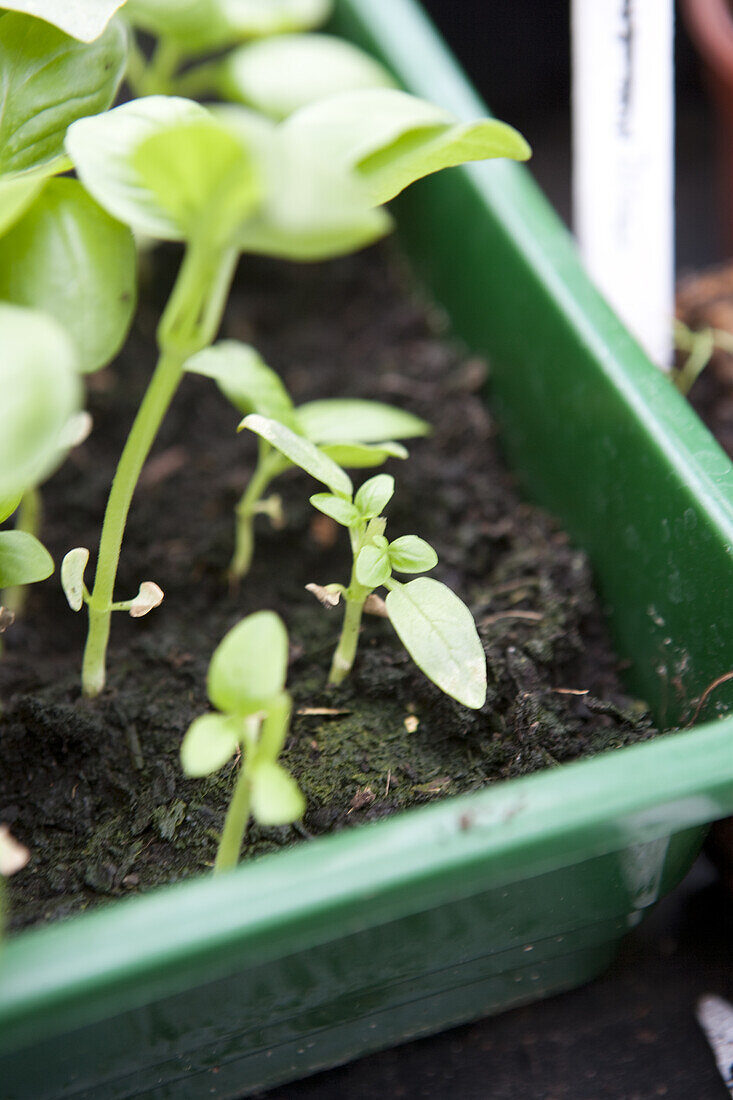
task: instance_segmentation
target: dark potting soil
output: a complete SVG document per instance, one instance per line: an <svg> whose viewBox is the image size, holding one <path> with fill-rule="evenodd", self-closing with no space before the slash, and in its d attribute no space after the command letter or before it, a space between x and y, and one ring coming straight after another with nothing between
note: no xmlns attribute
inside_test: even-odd
<svg viewBox="0 0 733 1100"><path fill-rule="evenodd" d="M303 787L308 807L300 826L249 829L245 858L462 791L651 737L655 732L643 707L623 695L586 559L545 514L521 502L497 454L493 425L480 397L486 366L439 337L443 318L417 298L396 254L381 246L357 257L314 267L246 260L242 265L222 333L254 344L283 376L296 401L334 395L370 397L404 406L433 423L432 438L410 442L411 459L390 464L398 486L388 510L388 535L418 533L435 545L441 561L434 573L468 601L477 620L488 660L488 699L481 712L468 711L441 693L412 664L385 619L366 618L354 674L339 690L326 688L327 669L340 626L340 610L324 611L303 586L347 579L350 565L346 533L307 503L315 483L293 470L276 487L286 502L287 529L275 531L262 519L252 572L238 593L231 593L223 577L232 548L232 509L252 467L255 439L236 434L238 415L206 378L185 377L142 478L131 511L118 579L118 598L130 597L144 578L157 581L167 594L161 607L142 620L114 616L106 692L94 702L80 699L79 668L86 622L68 609L56 578L31 588L26 615L8 632L0 672L0 818L31 851L30 864L10 881L12 924L18 929L210 869L237 765L204 782L185 779L177 761L181 738L192 719L208 709L204 683L211 653L229 628L253 609L274 608L286 619L292 647L289 680L296 711L283 760ZM44 489L44 537L57 561L75 544L95 548L108 487L131 417L151 371L158 302L143 308L120 361L89 380L94 432ZM150 286L166 288L178 257L171 252L158 259Z"/></svg>

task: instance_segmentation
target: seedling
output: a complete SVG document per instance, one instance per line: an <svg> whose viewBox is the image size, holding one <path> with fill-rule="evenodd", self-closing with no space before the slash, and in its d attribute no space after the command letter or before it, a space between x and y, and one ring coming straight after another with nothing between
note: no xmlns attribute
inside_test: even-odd
<svg viewBox="0 0 733 1100"><path fill-rule="evenodd" d="M678 350L687 354L686 362L672 372L672 379L676 387L683 395L687 395L696 380L708 364L716 348L733 355L733 333L723 329L707 327L694 331L679 320L675 320L675 345Z"/></svg>
<svg viewBox="0 0 733 1100"><path fill-rule="evenodd" d="M229 870L237 864L250 816L261 825L285 825L299 819L305 810L305 801L293 778L278 761L288 732L292 703L285 687L288 659L288 642L286 630L280 618L272 611L261 611L246 617L229 632L214 652L208 671L207 688L209 699L217 711L197 718L188 729L181 746L181 759L184 772L191 777L208 776L219 770L236 754L241 753L241 763L214 865L215 872Z"/></svg>
<svg viewBox="0 0 733 1100"><path fill-rule="evenodd" d="M435 550L421 538L409 534L389 542L385 535L386 522L381 513L394 494L394 477L381 473L367 480L353 496L353 486L343 470L340 477L317 466L319 450L277 422L252 413L241 424L261 436L293 462L328 485L332 492L315 494L310 499L313 506L349 530L353 561L349 584L308 585L309 589L327 607L336 606L343 597L345 606L343 628L330 668L329 683L336 685L345 679L354 664L363 612L368 601L379 610L380 603L374 591L382 586L388 590L383 610L415 663L440 689L468 707L479 709L486 699L486 659L470 610L446 585L425 576L403 584L392 573L419 574L434 568L438 560Z"/></svg>
<svg viewBox="0 0 733 1100"><path fill-rule="evenodd" d="M316 260L355 250L387 232L392 223L379 207L418 177L463 160L495 156L527 157L529 148L517 132L493 119L471 125L459 123L445 112L398 91L381 89L330 97L328 104L351 96L334 117L307 114L320 105L308 106L277 127L240 111L218 118L191 100L154 96L132 101L105 114L75 122L67 133L67 148L83 185L107 212L136 231L158 239L184 241L186 248L183 263L158 329L159 361L121 456L106 509L93 588L88 596L89 628L82 675L84 694L96 695L103 687L115 579L126 519L139 473L183 374L185 361L214 341L239 253L245 250L299 260ZM380 100L370 108L370 95Z"/></svg>
<svg viewBox="0 0 733 1100"><path fill-rule="evenodd" d="M344 468L363 468L380 465L390 457L404 459L409 453L397 440L425 435L430 431L428 423L412 414L376 401L353 399L327 399L310 402L296 408L277 373L266 365L254 348L235 341L222 341L190 359L184 369L214 379L225 396L241 414L256 413L274 420L317 446L322 453ZM250 481L235 510L235 550L229 569L230 579L237 581L249 571L254 547L254 521L257 514L267 514L275 526L283 522L280 497L264 498L274 478L294 464L260 435L257 462Z"/></svg>

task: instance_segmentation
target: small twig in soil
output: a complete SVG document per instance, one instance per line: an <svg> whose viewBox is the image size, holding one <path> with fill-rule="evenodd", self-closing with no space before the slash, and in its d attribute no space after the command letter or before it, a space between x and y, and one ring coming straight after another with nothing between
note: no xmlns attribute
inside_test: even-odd
<svg viewBox="0 0 733 1100"><path fill-rule="evenodd" d="M510 611L500 612L487 616L481 620L481 626L491 625L500 621L507 619L514 619L537 622L542 621L545 616L541 613L537 612L516 610L518 611Z"/></svg>
<svg viewBox="0 0 733 1100"><path fill-rule="evenodd" d="M733 670L712 681L705 690L700 698L693 714L690 720L685 728L688 729L694 725L702 709L710 694L720 685L733 679Z"/></svg>

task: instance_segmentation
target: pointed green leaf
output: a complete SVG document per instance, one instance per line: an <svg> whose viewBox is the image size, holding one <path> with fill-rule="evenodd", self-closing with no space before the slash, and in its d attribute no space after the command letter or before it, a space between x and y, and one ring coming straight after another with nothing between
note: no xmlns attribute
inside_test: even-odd
<svg viewBox="0 0 733 1100"><path fill-rule="evenodd" d="M389 555L392 567L395 571L407 573L422 573L434 568L438 561L437 553L426 541L416 536L409 535L398 538L389 544Z"/></svg>
<svg viewBox="0 0 733 1100"><path fill-rule="evenodd" d="M63 178L49 181L38 200L0 241L0 299L44 310L65 327L74 341L81 371L92 371L106 365L116 354L124 341L133 316L136 298L136 250L130 230L111 217L89 196L77 181Z"/></svg>
<svg viewBox="0 0 733 1100"><path fill-rule="evenodd" d="M406 448L398 443L390 441L379 444L343 443L324 444L320 449L341 467L348 469L370 468L381 465L389 458L405 459L409 456Z"/></svg>
<svg viewBox="0 0 733 1100"><path fill-rule="evenodd" d="M178 44L183 51L192 54L220 48L255 37L308 29L318 25L326 19L332 7L332 0L129 0L123 12L131 22L153 34L167 38Z"/></svg>
<svg viewBox="0 0 733 1100"><path fill-rule="evenodd" d="M273 118L283 119L307 104L345 90L375 87L395 87L394 81L386 69L369 55L349 42L335 36L309 33L305 34L281 34L242 46L226 55L218 71L217 89L223 98L248 105Z"/></svg>
<svg viewBox="0 0 733 1100"><path fill-rule="evenodd" d="M89 550L84 547L76 547L68 552L63 558L60 571L61 586L71 609L78 612L83 607L84 599L84 575L89 556Z"/></svg>
<svg viewBox="0 0 733 1100"><path fill-rule="evenodd" d="M328 486L334 493L350 497L353 490L352 482L346 473L331 459L320 451L314 444L277 421L255 414L250 414L240 423L239 428L247 428L266 440L292 463L304 470L317 480Z"/></svg>
<svg viewBox="0 0 733 1100"><path fill-rule="evenodd" d="M283 690L287 673L288 653L287 633L281 619L272 611L261 611L248 616L230 630L213 654L208 673L207 688L210 702L221 711L234 714L248 714L256 712Z"/></svg>
<svg viewBox="0 0 733 1100"><path fill-rule="evenodd" d="M223 340L191 357L184 366L187 371L214 379L224 395L241 414L256 412L291 427L296 428L294 410L291 400L279 376L263 360L257 351L252 347L234 340Z"/></svg>
<svg viewBox="0 0 733 1100"><path fill-rule="evenodd" d="M57 465L68 446L68 421L79 409L80 391L75 351L69 336L51 317L37 311L0 303L0 395L0 497L8 498L36 485Z"/></svg>
<svg viewBox="0 0 733 1100"><path fill-rule="evenodd" d="M313 494L309 499L314 507L340 524L346 527L350 527L360 522L362 518L357 508L349 501L329 493Z"/></svg>
<svg viewBox="0 0 733 1100"><path fill-rule="evenodd" d="M384 584L391 575L391 566L387 548L370 545L362 548L356 559L356 576L359 584L372 589Z"/></svg>
<svg viewBox="0 0 733 1100"><path fill-rule="evenodd" d="M345 399L333 398L313 401L299 406L297 412L300 431L315 443L339 443L348 442L373 443L418 437L430 433L430 425L413 414L383 403L360 399Z"/></svg>
<svg viewBox="0 0 733 1100"><path fill-rule="evenodd" d="M406 584L398 584L387 593L386 606L389 617L400 639L419 668L443 691L467 707L478 709L483 705L486 695L486 660L473 618L468 608L448 587L431 578L421 577Z"/></svg>
<svg viewBox="0 0 733 1100"><path fill-rule="evenodd" d="M357 491L354 502L362 517L371 518L379 516L394 494L395 485L394 478L387 474L379 474L367 480Z"/></svg>
<svg viewBox="0 0 733 1100"><path fill-rule="evenodd" d="M89 45L80 42L47 23L23 14L13 12L0 17L0 71L2 75L2 111L0 115L0 176L15 173L49 162L61 154L67 127L76 120L105 110L112 101L124 72L127 48L125 31L121 25L112 24L98 40Z"/></svg>
<svg viewBox="0 0 733 1100"><path fill-rule="evenodd" d="M184 736L180 751L181 762L184 773L190 777L200 777L212 774L224 766L235 754L238 748L242 722L229 716L214 714L206 714L194 720Z"/></svg>
<svg viewBox="0 0 733 1100"><path fill-rule="evenodd" d="M37 582L50 576L54 568L53 559L37 538L27 532L16 530L0 531L0 588Z"/></svg>
<svg viewBox="0 0 733 1100"><path fill-rule="evenodd" d="M22 492L6 498L0 499L0 524L7 519L16 511L22 499Z"/></svg>
<svg viewBox="0 0 733 1100"><path fill-rule="evenodd" d="M501 157L524 160L530 155L529 146L519 133L510 126L490 118L464 124L444 110L399 90L389 89L368 89L341 93L303 108L282 124L291 131L307 132L322 154L358 171L375 203L387 202L415 180L442 169L470 161Z"/></svg>
<svg viewBox="0 0 733 1100"><path fill-rule="evenodd" d="M305 800L294 779L287 771L278 764L270 761L258 761L252 770L251 783L251 802L253 818L261 825L271 826L288 824L302 817L305 810Z"/></svg>
<svg viewBox="0 0 733 1100"><path fill-rule="evenodd" d="M3 8L27 14L55 25L67 34L86 43L92 42L102 34L115 12L124 4L124 0L48 0L3 0Z"/></svg>

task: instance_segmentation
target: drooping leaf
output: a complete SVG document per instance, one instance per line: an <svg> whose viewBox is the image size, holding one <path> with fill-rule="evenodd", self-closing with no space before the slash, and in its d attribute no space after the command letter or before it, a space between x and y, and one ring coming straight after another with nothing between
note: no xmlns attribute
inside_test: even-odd
<svg viewBox="0 0 733 1100"><path fill-rule="evenodd" d="M391 566L388 552L386 548L369 545L361 549L356 560L356 576L359 583L372 589L382 585L388 580L391 574Z"/></svg>
<svg viewBox="0 0 733 1100"><path fill-rule="evenodd" d="M361 399L346 399L334 398L312 401L298 407L297 414L301 432L315 443L336 443L349 442L372 443L411 438L428 435L431 425L413 414L383 403Z"/></svg>
<svg viewBox="0 0 733 1100"><path fill-rule="evenodd" d="M3 8L29 15L55 25L68 35L87 43L94 41L103 33L114 13L124 4L126 0L46 0L3 0Z"/></svg>
<svg viewBox="0 0 733 1100"><path fill-rule="evenodd" d="M136 255L134 241L129 229L106 213L85 191L77 181L63 178L49 181L39 198L5 236L0 238L0 299L43 310L60 322L70 334L76 347L80 370L93 371L107 364L116 354L123 343L133 316L136 298Z"/></svg>
<svg viewBox="0 0 733 1100"><path fill-rule="evenodd" d="M128 0L124 15L142 29L175 42L183 52L194 54L244 41L248 38L308 29L323 22L331 10L331 0Z"/></svg>
<svg viewBox="0 0 733 1100"><path fill-rule="evenodd" d="M342 91L359 88L394 87L394 80L383 66L362 50L345 40L329 35L311 34L281 34L242 46L226 55L218 70L217 90L223 98L250 106L272 118L283 119L307 104Z"/></svg>
<svg viewBox="0 0 733 1100"><path fill-rule="evenodd" d="M191 357L184 366L187 371L211 378L216 382L224 395L241 414L255 412L295 428L295 418L292 402L279 376L265 362L253 347L234 340L223 340Z"/></svg>
<svg viewBox="0 0 733 1100"><path fill-rule="evenodd" d="M403 460L409 457L407 449L399 443L391 441L380 444L342 443L324 444L320 449L341 467L349 469L369 468L381 465L389 458L397 458Z"/></svg>
<svg viewBox="0 0 733 1100"><path fill-rule="evenodd" d="M132 618L140 618L145 616L152 610L161 604L164 598L164 592L156 582L148 580L141 583L137 594L130 603L129 614Z"/></svg>
<svg viewBox="0 0 733 1100"><path fill-rule="evenodd" d="M469 123L460 122L448 112L409 94L395 89L367 89L341 93L309 105L294 113L282 126L289 131L306 133L322 155L355 169L363 180L375 204L387 202L414 181L441 169L470 161L501 157L523 160L530 155L529 146L519 133L511 127L494 119L484 119Z"/></svg>
<svg viewBox="0 0 733 1100"><path fill-rule="evenodd" d="M420 573L428 571L437 565L438 559L437 552L424 540L412 534L398 538L389 544L389 557L393 569L399 572L410 573Z"/></svg>
<svg viewBox="0 0 733 1100"><path fill-rule="evenodd" d="M313 494L309 499L315 508L345 527L349 527L360 522L361 516L355 505L341 497L328 493Z"/></svg>
<svg viewBox="0 0 733 1100"><path fill-rule="evenodd" d="M0 395L0 497L8 498L36 485L57 465L66 449L68 437L67 424L79 408L80 391L75 350L70 338L54 319L37 311L0 303Z"/></svg>
<svg viewBox="0 0 733 1100"><path fill-rule="evenodd" d="M212 774L224 766L237 751L241 729L241 721L227 715L213 714L206 714L194 720L184 736L180 751L181 762L184 773L190 777L200 777Z"/></svg>
<svg viewBox="0 0 733 1100"><path fill-rule="evenodd" d="M367 480L357 491L354 502L362 517L371 518L379 516L393 496L395 487L394 477L387 474L379 474Z"/></svg>
<svg viewBox="0 0 733 1100"><path fill-rule="evenodd" d="M397 585L387 593L386 606L389 617L400 639L416 664L440 689L467 707L478 709L483 705L486 695L486 659L470 610L448 587L431 578L421 577L404 584Z"/></svg>
<svg viewBox="0 0 733 1100"><path fill-rule="evenodd" d="M251 783L251 804L253 817L261 825L271 826L288 824L300 818L305 810L305 800L294 779L282 766L272 761L257 761L252 770Z"/></svg>
<svg viewBox="0 0 733 1100"><path fill-rule="evenodd" d="M321 451L311 442L277 421L257 414L249 414L239 425L240 430L244 428L253 431L272 445L292 463L304 470L317 480L323 483L336 494L351 496L353 488L350 478L336 463Z"/></svg>
<svg viewBox="0 0 733 1100"><path fill-rule="evenodd" d="M76 120L106 110L112 101L124 73L127 47L124 28L115 22L94 42L85 45L45 22L20 13L11 12L0 17L0 65L3 109L0 115L0 175L8 175L49 163L63 152L64 137L68 126Z"/></svg>
<svg viewBox="0 0 733 1100"><path fill-rule="evenodd" d="M27 532L16 530L0 531L0 588L35 583L50 576L54 568L53 558L36 537Z"/></svg>
<svg viewBox="0 0 733 1100"><path fill-rule="evenodd" d="M135 152L146 138L164 133L176 126L200 121L209 117L205 109L193 101L177 97L152 96L130 101L104 114L79 120L71 125L66 136L66 147L83 184L105 210L137 232L156 239L182 240L183 230L167 207L163 207L152 190L144 186L134 161Z"/></svg>
<svg viewBox="0 0 733 1100"><path fill-rule="evenodd" d="M264 704L283 691L287 671L288 651L287 633L281 619L272 611L261 611L248 616L230 630L213 654L208 673L207 690L212 704L220 710L232 714L251 714L262 708Z"/></svg>
<svg viewBox="0 0 733 1100"><path fill-rule="evenodd" d="M89 550L84 547L76 547L69 551L62 560L60 572L61 585L71 610L78 612L83 607L84 599L84 574L89 558Z"/></svg>

